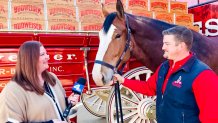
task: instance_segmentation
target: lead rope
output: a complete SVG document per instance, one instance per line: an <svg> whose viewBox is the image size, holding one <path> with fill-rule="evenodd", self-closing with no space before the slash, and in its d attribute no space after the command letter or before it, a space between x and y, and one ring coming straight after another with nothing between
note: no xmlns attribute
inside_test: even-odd
<svg viewBox="0 0 218 123"><path fill-rule="evenodd" d="M54 96L51 90L51 89L47 83L45 81L45 92L48 96L49 94L49 97L51 97L56 106L56 107L58 110L59 115L60 115L62 121L65 121L64 117L63 117L61 112L56 101Z"/></svg>
<svg viewBox="0 0 218 123"><path fill-rule="evenodd" d="M123 117L122 106L120 92L120 85L118 81L115 81L113 78L113 83L115 83L115 99L116 111L117 123L119 123L121 120L121 123L125 123L123 121ZM117 71L113 71L116 73L117 73ZM120 118L119 115L119 111L120 113Z"/></svg>
<svg viewBox="0 0 218 123"><path fill-rule="evenodd" d="M113 83L115 83L115 99L116 111L117 123L119 123L121 120L121 123L124 123L123 118L122 106L121 99L120 89L119 85L120 86L119 82L113 80ZM118 72L117 69L118 66L122 60L124 56L124 55L129 47L130 45L130 37L131 31L129 27L129 24L127 15L125 14L126 25L127 29L127 42L125 46L124 52L122 53L121 57L117 63L115 68L114 69L114 73L117 73ZM121 75L123 70L125 66L125 62L122 66L121 70L119 74ZM120 119L119 116L119 110L120 112Z"/></svg>

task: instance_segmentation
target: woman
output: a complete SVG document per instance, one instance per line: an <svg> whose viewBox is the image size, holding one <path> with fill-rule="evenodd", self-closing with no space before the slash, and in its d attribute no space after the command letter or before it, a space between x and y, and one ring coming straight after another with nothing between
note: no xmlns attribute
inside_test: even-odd
<svg viewBox="0 0 218 123"><path fill-rule="evenodd" d="M40 42L36 41L28 41L23 43L19 49L18 54L16 67L16 71L10 82L6 86L3 90L1 94L0 101L0 123L7 122L7 121L12 122L43 122L47 123L58 122L66 122L62 115L64 110L66 107L65 95L65 91L62 86L60 81L54 74L47 71L49 67L48 63L49 57L45 49ZM68 98L68 103L74 99L73 94Z"/></svg>

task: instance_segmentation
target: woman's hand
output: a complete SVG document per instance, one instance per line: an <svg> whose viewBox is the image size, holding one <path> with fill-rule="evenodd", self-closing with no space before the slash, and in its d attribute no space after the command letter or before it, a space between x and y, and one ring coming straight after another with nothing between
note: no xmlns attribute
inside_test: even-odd
<svg viewBox="0 0 218 123"><path fill-rule="evenodd" d="M76 105L79 101L80 100L80 96L81 95L77 94L72 93L68 98L68 103L72 103L72 105Z"/></svg>

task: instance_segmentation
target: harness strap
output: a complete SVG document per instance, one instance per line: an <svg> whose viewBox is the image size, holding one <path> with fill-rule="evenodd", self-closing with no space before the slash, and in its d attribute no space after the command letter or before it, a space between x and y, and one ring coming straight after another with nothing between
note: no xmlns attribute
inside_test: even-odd
<svg viewBox="0 0 218 123"><path fill-rule="evenodd" d="M110 64L103 61L97 60L95 60L95 63L100 64L111 69L116 73L117 73L121 75L126 64L126 63L123 64L119 72L118 69L117 71L119 65L123 59L127 51L130 47L130 42L131 30L129 26L128 16L125 14L126 26L127 30L127 34L126 39L127 39L126 44L121 56L118 61L117 60L116 66L114 66Z"/></svg>
<svg viewBox="0 0 218 123"><path fill-rule="evenodd" d="M95 60L95 63L100 64L109 68L113 70L116 68L112 65L105 62L99 60Z"/></svg>
<svg viewBox="0 0 218 123"><path fill-rule="evenodd" d="M51 90L51 89L47 83L45 81L44 85L45 83L45 92L48 96L52 98L52 99L55 104L59 114L62 121L65 121L63 116L59 108L60 108L58 105L56 100L55 99L54 95Z"/></svg>
<svg viewBox="0 0 218 123"><path fill-rule="evenodd" d="M99 60L95 60L95 63L100 64L109 68L113 70L114 72L119 74L122 75L123 70L126 64L127 63L122 64L122 66L120 70L117 70L116 67L113 66L105 62Z"/></svg>

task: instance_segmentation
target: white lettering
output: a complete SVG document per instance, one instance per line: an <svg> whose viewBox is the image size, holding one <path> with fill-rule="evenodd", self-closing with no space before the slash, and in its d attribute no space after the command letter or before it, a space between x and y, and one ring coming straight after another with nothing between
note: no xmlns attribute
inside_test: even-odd
<svg viewBox="0 0 218 123"><path fill-rule="evenodd" d="M57 54L53 56L55 57L54 58L55 60L59 60L59 61L63 59L63 56L61 54Z"/></svg>
<svg viewBox="0 0 218 123"><path fill-rule="evenodd" d="M59 66L58 69L59 72L65 71L63 69L62 71L62 66Z"/></svg>
<svg viewBox="0 0 218 123"><path fill-rule="evenodd" d="M194 22L193 26L194 25L195 26L199 26L200 30L199 29L199 33L203 34L202 31L202 21L198 21L200 22Z"/></svg>
<svg viewBox="0 0 218 123"><path fill-rule="evenodd" d="M57 61L65 60L64 59L65 55L67 57L66 60L68 60L68 61L77 59L76 56L76 54L56 54L52 55L53 56L49 55L50 56L52 56L49 58L52 58ZM8 55L10 54L3 55L5 54L0 54L0 60L6 58L6 60L9 60L7 61L3 60L6 62L16 62L17 60L17 54L12 54Z"/></svg>
<svg viewBox="0 0 218 123"><path fill-rule="evenodd" d="M11 74L15 74L15 68L11 68L10 71Z"/></svg>
<svg viewBox="0 0 218 123"><path fill-rule="evenodd" d="M73 54L67 54L67 60L72 60L72 56L75 57L77 55Z"/></svg>
<svg viewBox="0 0 218 123"><path fill-rule="evenodd" d="M206 21L205 24L205 35L208 36L218 36L218 19L210 19ZM200 22L194 22L194 27L195 25L199 26L200 30L199 29L199 33L203 34L202 27L203 26L202 21L198 21Z"/></svg>
<svg viewBox="0 0 218 123"><path fill-rule="evenodd" d="M5 75L5 69L0 69L0 75Z"/></svg>
<svg viewBox="0 0 218 123"><path fill-rule="evenodd" d="M6 83L0 83L0 87L4 88L6 85Z"/></svg>
<svg viewBox="0 0 218 123"><path fill-rule="evenodd" d="M51 72L63 72L65 70L61 69L64 67L60 66L56 66L58 67L51 67L49 68Z"/></svg>
<svg viewBox="0 0 218 123"><path fill-rule="evenodd" d="M8 58L9 61L16 62L17 60L17 55L10 55Z"/></svg>
<svg viewBox="0 0 218 123"><path fill-rule="evenodd" d="M4 58L4 56L2 55L0 55L0 59Z"/></svg>
<svg viewBox="0 0 218 123"><path fill-rule="evenodd" d="M0 75L6 75L7 74L8 75L15 74L15 69L16 68L13 67L9 68L9 70L5 69L0 69Z"/></svg>
<svg viewBox="0 0 218 123"><path fill-rule="evenodd" d="M206 27L205 34L207 36L217 36L218 34L218 19L208 19L210 20L206 21L205 26ZM210 32L210 30L216 30L216 32ZM216 25L212 24L210 23L216 23Z"/></svg>

